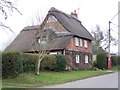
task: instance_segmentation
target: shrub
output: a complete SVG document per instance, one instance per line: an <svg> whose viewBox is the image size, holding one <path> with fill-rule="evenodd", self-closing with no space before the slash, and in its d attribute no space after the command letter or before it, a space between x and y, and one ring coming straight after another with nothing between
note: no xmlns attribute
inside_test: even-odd
<svg viewBox="0 0 120 90"><path fill-rule="evenodd" d="M3 52L2 55L2 74L3 78L12 77L14 77L18 75L18 74L22 72L22 62L19 56L20 56L20 53L19 52L15 52L12 51L8 52Z"/></svg>
<svg viewBox="0 0 120 90"><path fill-rule="evenodd" d="M64 71L66 67L67 62L65 57L63 57L65 56L61 54L57 54L56 56L55 54L56 60L56 64L54 66L54 71Z"/></svg>
<svg viewBox="0 0 120 90"><path fill-rule="evenodd" d="M35 72L36 68L36 63L38 59L38 55L31 54L23 53L22 52L21 60L22 58L23 68L23 72Z"/></svg>
<svg viewBox="0 0 120 90"><path fill-rule="evenodd" d="M115 66L120 65L120 56L112 56L112 65Z"/></svg>
<svg viewBox="0 0 120 90"><path fill-rule="evenodd" d="M21 73L31 72L35 72L37 64L36 66L36 64L38 60L38 55L33 54L23 53L12 51L6 51L2 53L2 74L3 78L9 78L13 77L11 78L15 77ZM45 56L41 62L41 70L48 70L57 71L61 71L65 69L66 65L66 60L64 56L62 55L49 55Z"/></svg>
<svg viewBox="0 0 120 90"><path fill-rule="evenodd" d="M41 70L46 70L57 71L61 71L65 70L66 64L67 63L65 58L64 55L60 55L59 54L55 55L49 55L45 56L41 62Z"/></svg>
<svg viewBox="0 0 120 90"><path fill-rule="evenodd" d="M120 65L120 56L118 56L118 65Z"/></svg>
<svg viewBox="0 0 120 90"><path fill-rule="evenodd" d="M112 56L112 66L117 66L118 64L118 56Z"/></svg>
<svg viewBox="0 0 120 90"><path fill-rule="evenodd" d="M97 61L95 61L97 60L93 61L93 67L96 68L97 66Z"/></svg>
<svg viewBox="0 0 120 90"><path fill-rule="evenodd" d="M53 55L47 55L42 59L41 63L41 67L40 65L41 70L53 70L54 64L56 63L55 60L55 56Z"/></svg>
<svg viewBox="0 0 120 90"><path fill-rule="evenodd" d="M38 58L38 56L36 55L23 53L11 51L6 51L2 53L2 74L3 78L14 77L16 77L19 73L28 72L35 72L36 68L36 61Z"/></svg>
<svg viewBox="0 0 120 90"><path fill-rule="evenodd" d="M102 69L107 68L107 54L103 52L97 54L97 59L96 64L99 69Z"/></svg>

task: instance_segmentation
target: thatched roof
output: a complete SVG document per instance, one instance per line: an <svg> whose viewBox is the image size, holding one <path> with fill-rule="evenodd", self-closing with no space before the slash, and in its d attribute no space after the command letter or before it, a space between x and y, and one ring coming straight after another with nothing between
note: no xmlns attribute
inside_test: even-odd
<svg viewBox="0 0 120 90"><path fill-rule="evenodd" d="M35 41L35 37L36 33L38 30L38 28L35 28L40 26L31 26L33 27L28 26L30 27L25 27L20 33L14 40L6 49L7 50L12 50L26 52L39 51L40 47L39 49L39 46L34 43ZM48 43L49 47L47 47L47 44L45 48L47 51L48 49L53 50L57 50L64 49L68 43L71 38L72 35L74 35L68 32L64 33L57 33L56 31L55 35L56 33L56 36L52 41Z"/></svg>
<svg viewBox="0 0 120 90"><path fill-rule="evenodd" d="M73 17L73 16L67 14L54 8L51 8L48 13L48 15L53 15L63 26L68 32L61 33L57 32L54 34L56 34L56 38L49 43L49 47L50 45L52 50L64 49L70 40L72 36L76 36L84 38L90 40L92 40L92 36L87 30L81 23L78 19ZM33 50L35 51L39 51L39 47L36 47L34 44L35 36L38 31L39 28L40 30L40 25L35 25L37 26L28 26L23 29L20 33L14 40L6 49L7 50L13 50L25 52L32 52ZM46 48L47 50L47 47Z"/></svg>
<svg viewBox="0 0 120 90"><path fill-rule="evenodd" d="M80 21L76 18L63 12L52 7L49 11L48 14L52 15L63 25L66 30L72 33L77 36L87 39L91 40L94 38L92 36L82 24L81 21Z"/></svg>

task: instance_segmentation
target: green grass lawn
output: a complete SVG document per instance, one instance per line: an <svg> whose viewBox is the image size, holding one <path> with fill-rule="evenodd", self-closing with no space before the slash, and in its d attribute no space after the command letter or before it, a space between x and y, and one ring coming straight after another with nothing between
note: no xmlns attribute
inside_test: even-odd
<svg viewBox="0 0 120 90"><path fill-rule="evenodd" d="M109 70L115 71L119 71L120 70L120 66L115 66L111 69Z"/></svg>
<svg viewBox="0 0 120 90"><path fill-rule="evenodd" d="M5 88L21 88L21 87L23 88L30 87L28 88L33 87L31 88L37 87L41 87L43 86L56 84L63 83L71 81L78 80L90 77L101 75L106 74L111 72L107 72L107 70L96 70L98 71L92 70L87 70L85 71L75 71L67 72L69 71L63 72L41 72L40 75L36 75L31 73L24 74L20 74L17 78L9 79L4 79L2 82L2 87Z"/></svg>

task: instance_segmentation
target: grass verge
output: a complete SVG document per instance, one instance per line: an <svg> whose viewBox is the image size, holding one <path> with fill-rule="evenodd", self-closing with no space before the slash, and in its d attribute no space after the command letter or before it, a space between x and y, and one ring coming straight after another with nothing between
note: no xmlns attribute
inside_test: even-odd
<svg viewBox="0 0 120 90"><path fill-rule="evenodd" d="M32 73L27 73L21 74L16 78L10 79L6 79L2 80L2 84L3 88L28 88L32 87L32 88L36 87L40 87L50 85L58 84L68 82L82 79L91 77L105 74L110 73L112 72L108 72L105 70L100 70L96 71L92 70L87 70L85 71L79 71L63 72L41 72L40 75L36 75Z"/></svg>
<svg viewBox="0 0 120 90"><path fill-rule="evenodd" d="M109 70L116 71L120 71L120 66L114 66L114 67Z"/></svg>

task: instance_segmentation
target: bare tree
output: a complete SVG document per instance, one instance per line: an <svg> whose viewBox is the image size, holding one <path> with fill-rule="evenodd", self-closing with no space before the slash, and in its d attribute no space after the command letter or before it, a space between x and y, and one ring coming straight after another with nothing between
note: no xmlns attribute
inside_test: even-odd
<svg viewBox="0 0 120 90"><path fill-rule="evenodd" d="M15 4L16 3L10 0L0 0L0 18L1 16L0 21L0 25L4 30L5 28L11 30L9 31L14 32L9 28L11 27L6 26L2 21L7 19L10 14L11 16L11 13L15 10L16 11L22 15L18 9L16 8Z"/></svg>
<svg viewBox="0 0 120 90"><path fill-rule="evenodd" d="M92 31L93 37L93 49L94 51L92 52L96 51L94 52L98 52L102 50L103 52L104 49L103 48L104 46L105 50L108 49L109 36L108 32L105 32L101 31L100 26L98 25L96 25L96 29ZM117 45L118 44L118 40L111 35L110 36L110 41L112 45Z"/></svg>
<svg viewBox="0 0 120 90"><path fill-rule="evenodd" d="M104 38L103 32L101 30L99 25L96 25L95 29L96 30L92 31L93 37L93 53L96 53L103 50L100 49L102 49L101 44Z"/></svg>
<svg viewBox="0 0 120 90"><path fill-rule="evenodd" d="M39 53L38 58L37 67L36 74L38 75L39 74L41 62L43 58L47 55L54 45L54 42L51 46L51 42L55 39L53 38L54 36L54 31L53 31L49 29L45 30L41 29L43 30L39 31L40 32L36 35L38 36L34 36L36 37L35 43L35 47L37 51L38 49L38 55Z"/></svg>
<svg viewBox="0 0 120 90"><path fill-rule="evenodd" d="M108 49L109 37L109 32L108 31L104 33L104 35L103 46L105 46L105 49ZM110 36L110 41L111 45L116 46L118 44L118 40L114 37L111 35Z"/></svg>
<svg viewBox="0 0 120 90"><path fill-rule="evenodd" d="M34 24L36 22L37 24L38 22L39 27L34 37L33 44L33 48L32 48L35 54L38 54L37 68L35 73L38 75L40 74L40 70L41 62L43 59L49 52L54 46L54 43L51 44L51 42L54 40L55 36L55 32L52 30L48 28L49 29L43 29L44 25L44 23L41 24L41 19L39 14L37 12L36 19L37 20L33 20L31 21L36 21L31 23Z"/></svg>

